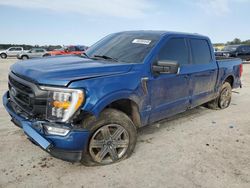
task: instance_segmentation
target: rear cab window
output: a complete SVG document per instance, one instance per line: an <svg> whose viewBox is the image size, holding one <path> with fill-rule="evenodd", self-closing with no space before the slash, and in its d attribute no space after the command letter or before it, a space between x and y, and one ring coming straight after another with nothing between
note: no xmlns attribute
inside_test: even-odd
<svg viewBox="0 0 250 188"><path fill-rule="evenodd" d="M207 64L211 62L212 58L210 48L207 40L203 39L189 39L192 53L192 63L195 64Z"/></svg>

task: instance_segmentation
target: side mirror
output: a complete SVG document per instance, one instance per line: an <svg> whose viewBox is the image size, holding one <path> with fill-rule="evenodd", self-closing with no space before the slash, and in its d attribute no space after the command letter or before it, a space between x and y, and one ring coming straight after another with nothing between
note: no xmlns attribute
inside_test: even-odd
<svg viewBox="0 0 250 188"><path fill-rule="evenodd" d="M179 64L177 62L173 61L163 60L165 61L156 61L158 62L154 65L153 65L152 69L154 73L161 74L177 74L179 70Z"/></svg>

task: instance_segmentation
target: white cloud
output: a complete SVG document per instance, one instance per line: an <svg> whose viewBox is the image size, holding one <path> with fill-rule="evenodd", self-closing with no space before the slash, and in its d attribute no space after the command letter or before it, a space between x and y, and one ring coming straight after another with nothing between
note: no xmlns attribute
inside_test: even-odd
<svg viewBox="0 0 250 188"><path fill-rule="evenodd" d="M105 1L101 0L70 0L72 1L66 0L0 0L0 5L5 5L18 7L25 8L30 8L47 9L53 11L73 13L77 13L88 16L111 16L127 18L140 18L145 16L147 11L153 10L153 5L147 0L109 0Z"/></svg>
<svg viewBox="0 0 250 188"><path fill-rule="evenodd" d="M225 15L231 12L232 7L231 4L234 3L249 3L250 1L250 0L195 0L197 5L205 11L206 13L210 14L221 15Z"/></svg>

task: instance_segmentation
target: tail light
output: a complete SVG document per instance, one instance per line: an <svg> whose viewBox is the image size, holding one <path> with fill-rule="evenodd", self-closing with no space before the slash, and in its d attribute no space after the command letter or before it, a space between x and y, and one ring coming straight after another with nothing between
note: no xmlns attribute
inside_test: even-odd
<svg viewBox="0 0 250 188"><path fill-rule="evenodd" d="M240 68L239 70L240 78L242 76L243 72L243 64L240 64Z"/></svg>

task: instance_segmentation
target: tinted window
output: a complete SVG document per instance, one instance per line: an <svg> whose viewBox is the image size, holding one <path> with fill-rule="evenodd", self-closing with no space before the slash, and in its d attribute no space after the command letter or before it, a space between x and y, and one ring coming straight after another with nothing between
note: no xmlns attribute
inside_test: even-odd
<svg viewBox="0 0 250 188"><path fill-rule="evenodd" d="M250 46L246 46L246 49L247 53L250 53Z"/></svg>
<svg viewBox="0 0 250 188"><path fill-rule="evenodd" d="M75 47L74 46L70 46L66 48L70 51L77 51Z"/></svg>
<svg viewBox="0 0 250 188"><path fill-rule="evenodd" d="M191 44L193 59L193 63L196 64L205 64L210 63L211 59L210 49L208 44L206 40L195 39L191 39Z"/></svg>
<svg viewBox="0 0 250 188"><path fill-rule="evenodd" d="M21 51L23 49L21 48L16 48L16 51Z"/></svg>
<svg viewBox="0 0 250 188"><path fill-rule="evenodd" d="M40 52L44 52L44 50L42 49L38 49L35 51L39 53Z"/></svg>
<svg viewBox="0 0 250 188"><path fill-rule="evenodd" d="M154 46L159 39L160 39L161 35L156 33L132 32L121 32L123 33L118 33L110 35L106 37L89 48L86 52L86 53L89 57L94 58L95 55L112 57L113 58L117 59L119 61L126 63L142 63L144 59L146 56Z"/></svg>
<svg viewBox="0 0 250 188"><path fill-rule="evenodd" d="M16 48L10 48L9 51L16 51Z"/></svg>
<svg viewBox="0 0 250 188"><path fill-rule="evenodd" d="M240 50L240 51L248 53L250 52L250 46L242 46Z"/></svg>
<svg viewBox="0 0 250 188"><path fill-rule="evenodd" d="M188 50L185 43L185 40L181 38L177 38L173 39L170 39L161 50L159 54L159 59L157 60L162 60L173 61L179 63L180 65L184 64L188 64Z"/></svg>

